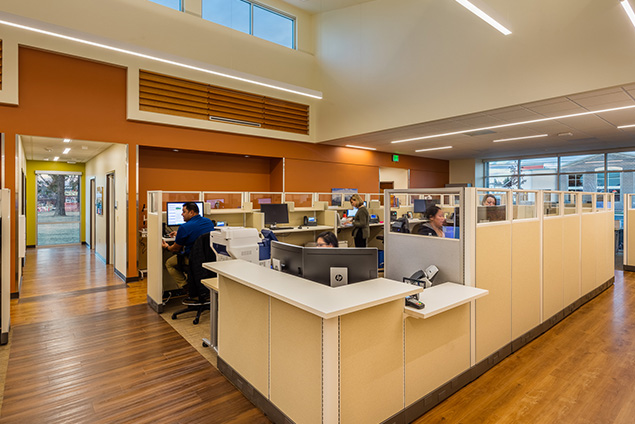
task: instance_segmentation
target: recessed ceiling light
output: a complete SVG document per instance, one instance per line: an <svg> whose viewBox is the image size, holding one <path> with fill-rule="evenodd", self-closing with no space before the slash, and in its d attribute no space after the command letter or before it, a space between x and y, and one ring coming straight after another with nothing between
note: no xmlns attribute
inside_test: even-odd
<svg viewBox="0 0 635 424"><path fill-rule="evenodd" d="M479 8L467 0L455 0L460 4L476 15L490 25L505 35L511 34L511 31L506 28L501 24L484 12Z"/></svg>
<svg viewBox="0 0 635 424"><path fill-rule="evenodd" d="M58 161L59 157L57 156L56 155L53 159L53 161Z"/></svg>
<svg viewBox="0 0 635 424"><path fill-rule="evenodd" d="M47 148L46 146L45 151L50 152L52 152L52 148L48 147Z"/></svg>
<svg viewBox="0 0 635 424"><path fill-rule="evenodd" d="M48 156L47 158L44 158L44 161L49 161L49 160Z"/></svg>
<svg viewBox="0 0 635 424"><path fill-rule="evenodd" d="M179 150L177 149L173 149L173 152L179 152Z"/></svg>
<svg viewBox="0 0 635 424"><path fill-rule="evenodd" d="M359 149L370 150L376 150L376 148L367 147L354 145L346 145L346 147Z"/></svg>
<svg viewBox="0 0 635 424"><path fill-rule="evenodd" d="M635 124L631 124L629 125L625 125L619 126L616 128L620 129L629 128L635 127Z"/></svg>
<svg viewBox="0 0 635 424"><path fill-rule="evenodd" d="M83 150L87 150L88 148L88 146L82 145L81 148Z"/></svg>
<svg viewBox="0 0 635 424"><path fill-rule="evenodd" d="M627 109L635 108L635 104L627 106L591 111L559 116L512 123L498 125L452 132L412 138L393 141L390 143L399 143L426 139L437 138L454 135L469 133L475 131L502 128L521 125L550 121L574 117L583 116L608 112Z"/></svg>
<svg viewBox="0 0 635 424"><path fill-rule="evenodd" d="M449 149L453 147L454 146L443 146L445 147L440 147L423 149L415 150L415 152L421 152L438 150Z"/></svg>
<svg viewBox="0 0 635 424"><path fill-rule="evenodd" d="M632 8L628 0L622 0L620 3L628 16L634 27L635 25L635 13Z"/></svg>
<svg viewBox="0 0 635 424"><path fill-rule="evenodd" d="M45 30L31 26L24 25L4 20L0 20L0 24L62 39L137 57L183 68L198 71L217 76L231 79L286 92L317 99L322 99L323 96L321 92L276 81L268 82L264 79L259 81L257 77L246 78L244 74L237 72L233 75L230 70L226 70L219 67L215 70L192 65L163 58L158 56L154 56L132 50L128 50L105 44L95 42L55 32Z"/></svg>
<svg viewBox="0 0 635 424"><path fill-rule="evenodd" d="M536 135L520 137L509 138L503 139L493 140L493 142L503 142L508 141L521 140L539 138L548 136L548 134L539 134L541 135Z"/></svg>
<svg viewBox="0 0 635 424"><path fill-rule="evenodd" d="M76 161L67 161L67 164L76 164Z"/></svg>
<svg viewBox="0 0 635 424"><path fill-rule="evenodd" d="M71 141L71 139L66 138L62 140L64 141L62 142L66 143L70 143Z"/></svg>
<svg viewBox="0 0 635 424"><path fill-rule="evenodd" d="M68 154L71 149L72 148L66 148L65 150L64 148L63 154Z"/></svg>

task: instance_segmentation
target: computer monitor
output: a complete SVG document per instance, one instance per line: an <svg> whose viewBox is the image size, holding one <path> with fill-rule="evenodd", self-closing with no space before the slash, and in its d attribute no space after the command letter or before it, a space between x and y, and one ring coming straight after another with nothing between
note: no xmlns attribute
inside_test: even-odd
<svg viewBox="0 0 635 424"><path fill-rule="evenodd" d="M378 277L378 248L329 248L305 247L303 253L303 277L312 281L331 286L331 268L347 268L348 280L348 284L364 281Z"/></svg>
<svg viewBox="0 0 635 424"><path fill-rule="evenodd" d="M303 247L277 241L271 241L271 258L274 269L297 276L302 276L303 272Z"/></svg>
<svg viewBox="0 0 635 424"><path fill-rule="evenodd" d="M279 223L288 223L289 221L288 205L286 204L261 204L260 207L261 212L264 213L264 217L265 225L272 225L274 226Z"/></svg>
<svg viewBox="0 0 635 424"><path fill-rule="evenodd" d="M166 222L168 226L179 226L185 223L181 214L183 204L188 202L166 202ZM199 209L199 214L203 215L204 211L203 206L203 202L193 202L196 203Z"/></svg>
<svg viewBox="0 0 635 424"><path fill-rule="evenodd" d="M347 210L347 217L354 217L356 214L358 210L357 208L355 208Z"/></svg>
<svg viewBox="0 0 635 424"><path fill-rule="evenodd" d="M422 199L415 199L413 203L413 211L416 213L425 213L427 208L426 200Z"/></svg>

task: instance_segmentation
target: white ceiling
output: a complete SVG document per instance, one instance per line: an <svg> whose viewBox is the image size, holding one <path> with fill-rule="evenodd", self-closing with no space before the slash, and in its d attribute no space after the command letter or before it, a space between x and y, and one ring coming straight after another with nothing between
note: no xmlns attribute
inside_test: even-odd
<svg viewBox="0 0 635 424"><path fill-rule="evenodd" d="M103 151L110 147L112 143L97 142L93 141L72 140L68 143L63 143L64 139L32 136L25 136L21 136L27 160L52 161L56 155L59 157L58 162L68 162L85 163ZM62 153L67 147L72 148L67 155Z"/></svg>
<svg viewBox="0 0 635 424"><path fill-rule="evenodd" d="M372 0L283 0L287 3L313 14L318 13L327 12L333 10L340 9L364 3Z"/></svg>
<svg viewBox="0 0 635 424"><path fill-rule="evenodd" d="M547 155L560 153L627 148L635 147L635 127L618 130L617 126L635 124L635 108L514 126L492 129L493 133L478 135L460 134L394 144L390 141L460 131L466 131L492 126L627 106L635 106L635 83L632 84L509 107L382 131L327 141L323 144L343 146L349 144L375 148L379 151L443 159L494 158ZM543 138L493 143L497 139L523 137L539 134L549 134ZM415 153L416 149L452 146L452 149ZM569 132L573 135L557 135Z"/></svg>

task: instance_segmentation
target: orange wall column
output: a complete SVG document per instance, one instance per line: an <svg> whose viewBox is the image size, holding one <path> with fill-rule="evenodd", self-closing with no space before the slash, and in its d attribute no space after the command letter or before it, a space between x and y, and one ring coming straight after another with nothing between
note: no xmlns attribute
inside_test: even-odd
<svg viewBox="0 0 635 424"><path fill-rule="evenodd" d="M128 146L128 209L127 217L128 235L127 252L128 260L126 276L128 278L138 277L137 249L138 231L138 221L139 205L137 205L137 195L138 191L137 182L137 144L130 143ZM139 203L143 204L140 198Z"/></svg>

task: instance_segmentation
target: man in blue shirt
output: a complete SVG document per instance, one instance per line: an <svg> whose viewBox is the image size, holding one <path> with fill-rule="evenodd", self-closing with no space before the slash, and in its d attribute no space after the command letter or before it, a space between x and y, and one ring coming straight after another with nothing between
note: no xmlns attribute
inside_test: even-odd
<svg viewBox="0 0 635 424"><path fill-rule="evenodd" d="M214 226L211 220L200 215L198 206L193 202L185 202L182 208L182 216L185 223L179 227L178 231L170 233L171 236L175 236L175 241L171 246L163 240L161 246L171 252L178 253L182 252L184 255L184 264L189 265L188 255L196 239L203 234L214 230ZM166 268L177 284L179 288L184 288L187 283L185 275L179 268L177 264L177 255L175 254L168 259L165 264Z"/></svg>

